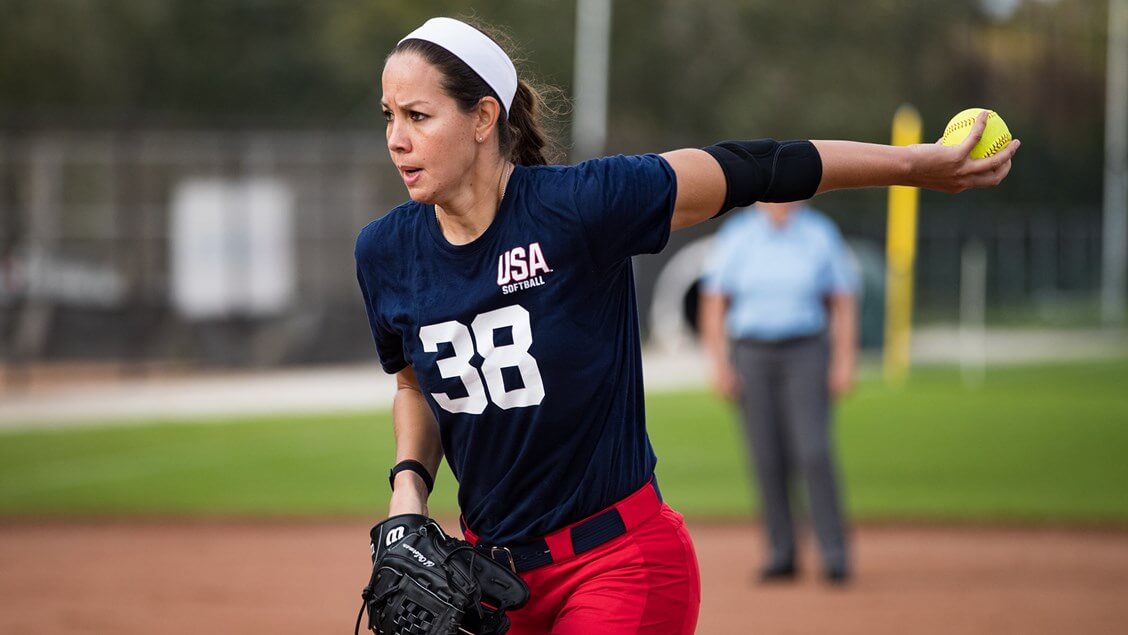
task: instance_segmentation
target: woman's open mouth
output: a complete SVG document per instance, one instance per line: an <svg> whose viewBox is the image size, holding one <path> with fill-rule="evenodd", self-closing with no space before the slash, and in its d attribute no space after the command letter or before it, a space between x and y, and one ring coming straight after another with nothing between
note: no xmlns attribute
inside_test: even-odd
<svg viewBox="0 0 1128 635"><path fill-rule="evenodd" d="M422 172L422 168L407 166L401 166L400 171L406 185L409 187L417 181Z"/></svg>

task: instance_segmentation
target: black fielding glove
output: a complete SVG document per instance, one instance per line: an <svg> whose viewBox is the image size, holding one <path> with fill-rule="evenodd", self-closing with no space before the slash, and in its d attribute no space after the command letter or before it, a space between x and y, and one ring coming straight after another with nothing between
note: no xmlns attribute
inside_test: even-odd
<svg viewBox="0 0 1128 635"><path fill-rule="evenodd" d="M447 535L434 520L416 513L392 516L371 529L373 570L371 580L362 592L363 604L354 630L358 633L365 609L369 614L368 629L380 635L503 635L510 627L505 611L520 608L528 601L529 591L522 579L507 568L479 553L467 542Z"/></svg>

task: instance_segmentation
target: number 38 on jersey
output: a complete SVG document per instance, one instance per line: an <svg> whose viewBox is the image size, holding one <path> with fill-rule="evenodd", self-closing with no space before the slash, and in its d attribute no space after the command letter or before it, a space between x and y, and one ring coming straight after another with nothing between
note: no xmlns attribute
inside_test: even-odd
<svg viewBox="0 0 1128 635"><path fill-rule="evenodd" d="M437 368L444 379L459 379L466 389L467 396L454 398L445 393L430 393L441 408L453 413L482 414L490 401L502 409L539 405L545 396L543 383L537 362L529 353L533 340L529 312L518 304L510 306L479 314L468 327L458 321L448 321L421 327L419 334L425 352L437 352L440 344L450 344L454 354L436 361ZM507 390L502 371L506 368L515 368L519 373L522 386ZM512 342L504 345L495 345L495 333L506 329L510 330ZM475 351L484 359L479 370L470 364Z"/></svg>

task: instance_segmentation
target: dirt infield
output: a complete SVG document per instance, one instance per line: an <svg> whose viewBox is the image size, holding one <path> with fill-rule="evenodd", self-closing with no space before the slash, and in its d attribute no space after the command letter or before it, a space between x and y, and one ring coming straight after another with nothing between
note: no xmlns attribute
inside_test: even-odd
<svg viewBox="0 0 1128 635"><path fill-rule="evenodd" d="M0 632L24 635L65 633L162 634L215 633L326 634L351 632L367 570L366 522L235 522L51 523L0 522ZM705 586L699 633L713 635L768 633L949 634L1123 633L1128 623L1128 531L863 526L856 533L859 576L847 589L828 588L812 573L790 585L767 587L750 584L761 537L746 525L693 525Z"/></svg>

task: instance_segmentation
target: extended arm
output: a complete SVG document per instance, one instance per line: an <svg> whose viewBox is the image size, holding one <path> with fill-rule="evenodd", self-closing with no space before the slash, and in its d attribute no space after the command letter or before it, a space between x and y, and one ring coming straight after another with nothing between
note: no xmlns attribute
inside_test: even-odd
<svg viewBox="0 0 1128 635"><path fill-rule="evenodd" d="M912 186L952 193L972 188L992 187L999 184L1010 171L1012 159L1021 144L1015 139L1002 152L984 159L970 159L970 151L981 138L986 125L987 113L981 113L967 138L959 146L945 146L938 143L907 146L893 146L847 141L823 140L812 142L821 160L821 174L816 193L838 189L898 185ZM676 173L678 191L672 222L674 230L691 226L713 217L722 209L730 185L718 161L705 150L683 149L662 154ZM765 182L772 182L771 175L766 175Z"/></svg>
<svg viewBox="0 0 1128 635"><path fill-rule="evenodd" d="M426 403L412 367L408 366L396 374L397 388L393 406L393 419L396 444L396 462L411 459L421 462L433 478L437 473L442 457L441 442L437 423ZM412 471L402 471L396 475L389 507L389 515L412 513L427 515L428 490L422 478Z"/></svg>
<svg viewBox="0 0 1128 635"><path fill-rule="evenodd" d="M1020 143L1014 140L1000 153L984 159L970 159L970 151L982 135L986 117L985 113L979 119L971 135L959 146L944 146L938 143L907 146L891 146L847 141L819 140L812 142L818 150L824 166L823 177L817 193L838 189L878 186L907 185L956 194L967 189L992 187L999 184L1009 172L1012 158Z"/></svg>

